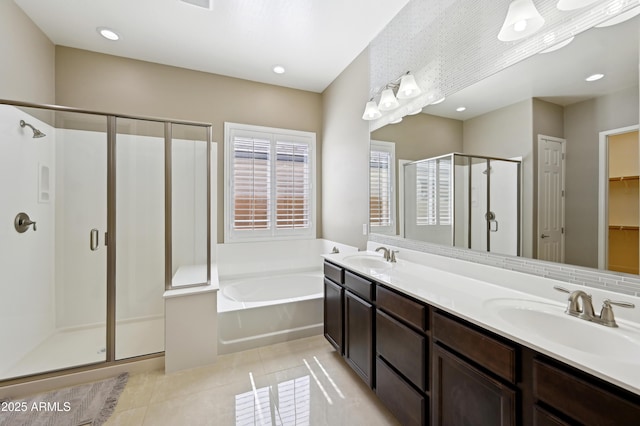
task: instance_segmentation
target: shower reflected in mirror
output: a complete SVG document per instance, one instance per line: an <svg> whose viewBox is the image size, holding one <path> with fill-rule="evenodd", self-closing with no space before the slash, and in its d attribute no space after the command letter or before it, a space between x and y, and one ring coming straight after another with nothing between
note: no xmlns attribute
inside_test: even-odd
<svg viewBox="0 0 640 426"><path fill-rule="evenodd" d="M30 124L25 122L24 120L20 120L20 127L25 128L23 127L28 127L32 129L33 133L33 138L41 138L46 136L46 134L45 134Z"/></svg>

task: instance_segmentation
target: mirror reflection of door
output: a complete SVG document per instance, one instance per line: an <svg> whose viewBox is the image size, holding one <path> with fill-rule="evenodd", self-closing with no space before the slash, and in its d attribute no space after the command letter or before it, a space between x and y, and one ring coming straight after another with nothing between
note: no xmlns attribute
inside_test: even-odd
<svg viewBox="0 0 640 426"><path fill-rule="evenodd" d="M564 263L564 231L565 225L564 202L565 188L564 177L565 145L566 141L563 139L539 135L538 140L538 216L537 259Z"/></svg>
<svg viewBox="0 0 640 426"><path fill-rule="evenodd" d="M608 211L607 265L608 270L635 274L639 274L639 208L640 200L639 181L640 169L638 141L638 129L607 135L608 183L607 211Z"/></svg>

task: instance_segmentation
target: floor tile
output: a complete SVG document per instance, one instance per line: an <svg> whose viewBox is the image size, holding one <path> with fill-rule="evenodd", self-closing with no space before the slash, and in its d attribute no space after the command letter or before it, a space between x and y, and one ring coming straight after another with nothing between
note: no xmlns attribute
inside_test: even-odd
<svg viewBox="0 0 640 426"><path fill-rule="evenodd" d="M165 375L161 372L132 375L109 424L154 425L227 425L231 426L258 425L286 426L313 425L357 425L370 426L399 424L361 379L321 335L222 356L212 365Z"/></svg>

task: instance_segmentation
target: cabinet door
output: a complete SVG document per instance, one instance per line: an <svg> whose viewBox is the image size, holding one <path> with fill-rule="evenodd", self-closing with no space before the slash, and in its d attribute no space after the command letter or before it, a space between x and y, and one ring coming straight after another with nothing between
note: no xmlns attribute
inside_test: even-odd
<svg viewBox="0 0 640 426"><path fill-rule="evenodd" d="M344 311L343 307L344 291L343 287L325 278L324 283L324 334L326 338L336 349L342 355L343 353L343 319Z"/></svg>
<svg viewBox="0 0 640 426"><path fill-rule="evenodd" d="M432 425L464 425L473 426L498 425L503 426L516 424L516 394L514 390L473 367L437 345L433 345L433 367L434 380Z"/></svg>
<svg viewBox="0 0 640 426"><path fill-rule="evenodd" d="M345 332L344 355L347 362L365 382L371 387L373 382L373 336L372 336L374 309L372 305L356 296L349 291L345 291Z"/></svg>

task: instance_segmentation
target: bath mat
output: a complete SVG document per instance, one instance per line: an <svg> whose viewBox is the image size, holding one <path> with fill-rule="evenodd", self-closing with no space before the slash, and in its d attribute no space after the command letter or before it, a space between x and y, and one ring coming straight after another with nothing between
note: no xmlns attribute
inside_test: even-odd
<svg viewBox="0 0 640 426"><path fill-rule="evenodd" d="M77 426L84 425L99 426L106 422L115 409L118 399L128 380L128 373L123 373L118 376L98 382L90 383L37 395L28 398L12 400L4 400L0 402L0 426Z"/></svg>

